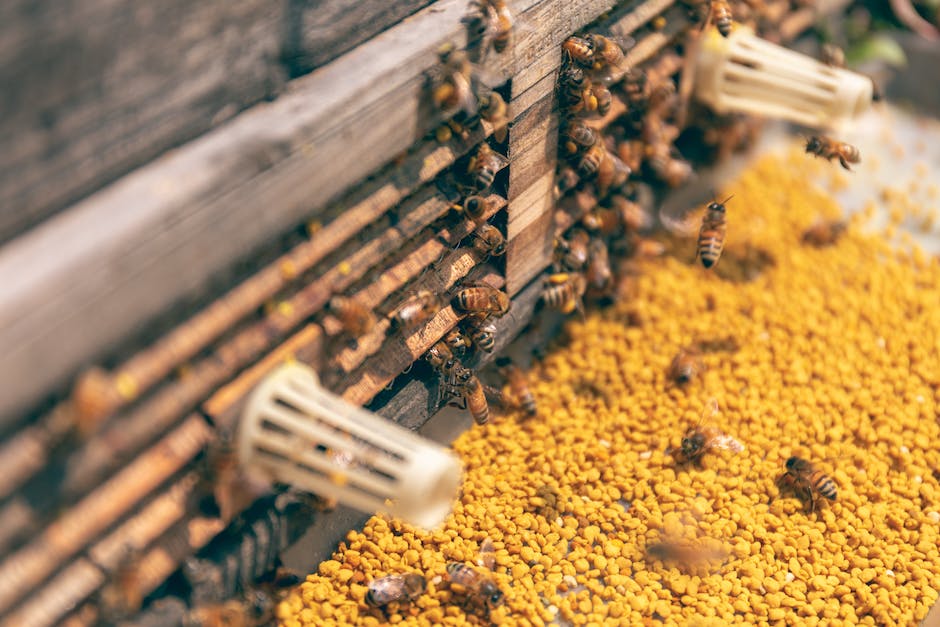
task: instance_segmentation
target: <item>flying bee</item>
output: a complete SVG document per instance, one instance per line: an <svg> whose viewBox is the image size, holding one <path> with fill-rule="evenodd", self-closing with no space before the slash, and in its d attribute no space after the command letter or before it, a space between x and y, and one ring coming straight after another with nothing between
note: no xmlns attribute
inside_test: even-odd
<svg viewBox="0 0 940 627"><path fill-rule="evenodd" d="M837 141L825 136L812 136L807 140L805 152L830 160L837 158L844 169L851 171L849 164L855 164L860 163L860 153L857 147L847 143Z"/></svg>
<svg viewBox="0 0 940 627"><path fill-rule="evenodd" d="M612 285L613 275L610 263L608 247L602 239L596 238L591 240L589 247L590 256L590 260L584 274L587 286L594 294L605 294Z"/></svg>
<svg viewBox="0 0 940 627"><path fill-rule="evenodd" d="M440 302L436 295L426 290L421 290L408 298L402 303L390 314L391 326L393 330L401 329L410 331L425 323L440 310Z"/></svg>
<svg viewBox="0 0 940 627"><path fill-rule="evenodd" d="M496 331L496 326L486 318L479 318L475 316L468 316L464 321L464 329L472 344L479 350L489 353L493 351L495 347Z"/></svg>
<svg viewBox="0 0 940 627"><path fill-rule="evenodd" d="M500 290L487 285L472 285L459 288L452 298L452 305L457 309L468 314L487 314L500 317L506 314L509 310L511 303L507 294Z"/></svg>
<svg viewBox="0 0 940 627"><path fill-rule="evenodd" d="M733 23L733 14L728 0L710 0L709 11L711 18L719 33L726 38L730 35Z"/></svg>
<svg viewBox="0 0 940 627"><path fill-rule="evenodd" d="M462 208L465 214L474 222L479 222L485 217L486 213L490 206L489 201L483 196L474 194L466 197L463 201Z"/></svg>
<svg viewBox="0 0 940 627"><path fill-rule="evenodd" d="M475 231L472 237L473 239L472 248L485 257L491 256L496 257L505 254L506 250L506 240L498 228L488 223L484 223Z"/></svg>
<svg viewBox="0 0 940 627"><path fill-rule="evenodd" d="M374 607L382 608L394 602L404 603L413 601L426 592L427 584L425 577L417 573L405 573L403 574L392 574L376 579L369 583L365 599L366 603Z"/></svg>
<svg viewBox="0 0 940 627"><path fill-rule="evenodd" d="M845 231L847 227L847 223L843 221L818 221L808 228L802 235L802 242L817 247L829 246L835 244Z"/></svg>
<svg viewBox="0 0 940 627"><path fill-rule="evenodd" d="M583 269L588 260L589 256L588 244L591 238L585 230L576 228L571 230L567 238L556 240L556 255L558 258L556 263L562 270L573 272L577 272Z"/></svg>
<svg viewBox="0 0 940 627"><path fill-rule="evenodd" d="M546 281L546 285L541 295L542 299L546 306L560 311L564 314L568 314L576 310L583 310L582 298L586 289L586 281L583 275L578 273L557 273L549 276Z"/></svg>
<svg viewBox="0 0 940 627"><path fill-rule="evenodd" d="M352 299L340 296L334 296L329 302L328 306L340 322L343 332L354 338L366 335L374 328L376 320L371 310Z"/></svg>
<svg viewBox="0 0 940 627"><path fill-rule="evenodd" d="M472 64L466 54L451 44L446 44L438 50L441 66L435 69L431 75L431 93L434 104L444 111L459 109L472 116L477 113L477 101L472 88Z"/></svg>
<svg viewBox="0 0 940 627"><path fill-rule="evenodd" d="M500 375L505 379L509 387L512 398L517 406L521 408L528 416L534 416L537 412L537 407L535 399L528 384L526 377L522 370L517 366L513 364L509 358L502 357L497 359L496 362Z"/></svg>
<svg viewBox="0 0 940 627"><path fill-rule="evenodd" d="M596 175L602 163L607 157L608 152L602 142L597 142L586 151L582 156L578 164L578 172L582 177L587 178Z"/></svg>
<svg viewBox="0 0 940 627"><path fill-rule="evenodd" d="M505 142L507 136L509 119L508 114L508 107L505 101L499 93L491 90L486 90L478 99L480 117L494 126L493 135L497 142L501 143Z"/></svg>
<svg viewBox="0 0 940 627"><path fill-rule="evenodd" d="M567 140L564 145L566 151L570 154L575 154L584 149L589 148L595 144L597 140L597 134L595 130L590 127L581 120L577 118L573 118L568 120L565 126L564 134Z"/></svg>
<svg viewBox="0 0 940 627"><path fill-rule="evenodd" d="M491 610L502 605L505 601L504 594L493 579L479 570L459 562L449 562L446 567L447 576L451 586L457 586L456 592L460 593L464 598L467 604L487 613Z"/></svg>
<svg viewBox="0 0 940 627"><path fill-rule="evenodd" d="M483 191L488 189L493 183L497 173L509 164L509 160L504 156L496 152L484 141L480 146L476 154L470 161L468 165L467 172L473 184L474 189L478 191Z"/></svg>
<svg viewBox="0 0 940 627"><path fill-rule="evenodd" d="M595 107L598 115L603 116L609 112L613 101L612 95L608 88L601 84L596 83L592 85L592 94L596 103Z"/></svg>
<svg viewBox="0 0 940 627"><path fill-rule="evenodd" d="M667 375L670 381L676 385L683 386L689 383L694 379L702 372L703 368L699 350L694 347L689 347L680 349L671 362L667 371Z"/></svg>
<svg viewBox="0 0 940 627"><path fill-rule="evenodd" d="M842 48L832 43L826 43L821 46L821 61L826 65L837 68L845 68L845 54Z"/></svg>
<svg viewBox="0 0 940 627"><path fill-rule="evenodd" d="M569 36L563 44L563 52L576 63L589 68L593 66L595 61L595 53L592 42L588 39L575 36Z"/></svg>
<svg viewBox="0 0 940 627"><path fill-rule="evenodd" d="M729 196L722 203L714 202L710 203L703 218L697 241L697 252L703 266L707 269L711 268L719 261L722 251L726 234L726 226L725 205L733 196Z"/></svg>
<svg viewBox="0 0 940 627"><path fill-rule="evenodd" d="M624 57L623 51L620 45L612 39L596 34L588 34L585 38L593 51L595 70L599 62L609 65L618 66L622 61Z"/></svg>
<svg viewBox="0 0 940 627"><path fill-rule="evenodd" d="M744 451L744 446L734 438L720 431L717 427L702 424L706 417L718 413L717 402L711 398L698 424L689 428L683 436L678 449L669 448L666 452L674 457L679 464L693 463L698 464L705 453L711 450L729 450L736 453Z"/></svg>
<svg viewBox="0 0 940 627"><path fill-rule="evenodd" d="M835 501L837 497L837 488L832 479L822 471L817 469L812 463L800 457L792 456L785 463L786 471L778 480L778 485L791 487L798 492L804 500L808 500L814 512L817 496L823 497L831 501Z"/></svg>
<svg viewBox="0 0 940 627"><path fill-rule="evenodd" d="M457 363L445 376L444 387L449 393L460 397L460 403L450 403L461 409L467 409L478 426L488 423L489 407L484 390L484 386L474 372Z"/></svg>

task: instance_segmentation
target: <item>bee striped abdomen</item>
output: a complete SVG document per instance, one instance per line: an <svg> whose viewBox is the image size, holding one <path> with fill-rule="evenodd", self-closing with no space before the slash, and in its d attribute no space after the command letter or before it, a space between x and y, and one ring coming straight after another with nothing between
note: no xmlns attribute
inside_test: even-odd
<svg viewBox="0 0 940 627"><path fill-rule="evenodd" d="M723 249L724 229L718 230L704 230L700 233L698 243L698 251L702 264L706 268L711 268L717 263L721 255Z"/></svg>
<svg viewBox="0 0 940 627"><path fill-rule="evenodd" d="M831 478L822 471L815 471L809 476L809 481L813 489L822 496L830 500L836 500L837 496L837 489L835 484Z"/></svg>

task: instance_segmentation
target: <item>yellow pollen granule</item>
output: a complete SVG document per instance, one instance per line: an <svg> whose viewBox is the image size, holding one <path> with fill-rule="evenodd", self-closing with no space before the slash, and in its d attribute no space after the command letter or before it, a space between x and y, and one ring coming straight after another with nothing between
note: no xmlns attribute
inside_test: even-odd
<svg viewBox="0 0 940 627"><path fill-rule="evenodd" d="M474 564L483 541L490 538L497 558L493 578L505 594L505 604L488 617L500 625L633 625L826 624L915 625L936 601L940 587L940 350L940 309L937 305L940 265L937 258L895 252L883 239L863 234L854 222L833 247L802 246L801 233L816 221L841 215L830 195L809 183L820 166L795 151L783 157L763 157L717 196L728 197L728 233L723 257L714 272L693 264L694 241L685 239L672 256L644 261L633 299L567 322L565 346L554 349L528 374L540 416L500 415L460 436L452 446L467 464L461 499L442 529L427 532L377 515L347 541L277 608L281 625L437 625L488 624L464 606L447 582L446 563L453 560ZM817 499L815 512L775 482L792 454L810 460L831 478L839 492L836 500ZM713 426L739 440L745 451L707 451L699 465L679 466L665 451L705 414ZM389 606L387 615L364 604L364 588L372 579L399 572L420 572L428 578L428 592L416 602ZM703 352L704 374L684 388L667 385L667 368L679 347L726 338L729 348ZM661 559L648 549L670 542L685 548ZM713 398L720 411L706 415Z"/></svg>

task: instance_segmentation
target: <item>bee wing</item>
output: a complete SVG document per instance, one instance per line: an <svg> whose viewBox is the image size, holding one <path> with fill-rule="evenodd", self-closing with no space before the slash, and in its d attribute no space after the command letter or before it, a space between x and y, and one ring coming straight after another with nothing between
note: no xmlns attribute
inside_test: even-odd
<svg viewBox="0 0 940 627"><path fill-rule="evenodd" d="M490 538L486 538L481 545L479 555L477 559L477 564L486 568L492 571L495 567L495 548Z"/></svg>
<svg viewBox="0 0 940 627"><path fill-rule="evenodd" d="M478 106L477 100L469 80L462 73L453 73L451 77L457 89L458 97L458 108L464 111L469 115L476 115Z"/></svg>
<svg viewBox="0 0 940 627"><path fill-rule="evenodd" d="M723 433L720 433L711 440L709 447L722 450L729 450L736 453L744 452L745 448L744 445L731 436Z"/></svg>

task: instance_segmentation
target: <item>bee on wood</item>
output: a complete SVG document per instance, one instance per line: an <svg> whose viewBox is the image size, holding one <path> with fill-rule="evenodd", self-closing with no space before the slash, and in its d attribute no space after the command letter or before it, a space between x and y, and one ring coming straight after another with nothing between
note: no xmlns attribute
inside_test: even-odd
<svg viewBox="0 0 940 627"><path fill-rule="evenodd" d="M365 601L372 607L383 608L394 602L402 603L411 602L415 600L426 592L427 584L425 577L417 573L406 573L402 574L392 574L376 579L369 583Z"/></svg>
<svg viewBox="0 0 940 627"><path fill-rule="evenodd" d="M608 152L602 142L597 142L586 151L582 156L578 164L578 174L584 178L588 178L596 175L602 163L607 157Z"/></svg>
<svg viewBox="0 0 940 627"><path fill-rule="evenodd" d="M505 292L487 285L470 285L458 289L452 299L452 305L458 310L468 314L487 314L500 317L507 313L511 305L510 299Z"/></svg>
<svg viewBox="0 0 940 627"><path fill-rule="evenodd" d="M603 116L609 112L612 105L613 99L612 95L608 88L601 84L596 83L593 84L591 89L592 95L596 104L594 106L598 115Z"/></svg>
<svg viewBox="0 0 940 627"><path fill-rule="evenodd" d="M456 363L453 352L448 345L446 341L438 341L424 355L425 360L434 368L443 374Z"/></svg>
<svg viewBox="0 0 940 627"><path fill-rule="evenodd" d="M480 195L473 194L466 197L462 203L462 209L466 216L472 221L479 224L485 217L490 205L488 199Z"/></svg>
<svg viewBox="0 0 940 627"><path fill-rule="evenodd" d="M454 591L461 595L467 605L485 613L502 605L505 601L504 594L492 577L475 568L459 562L449 562L446 567L447 577Z"/></svg>
<svg viewBox="0 0 940 627"><path fill-rule="evenodd" d="M515 20L505 0L474 0L471 4L471 13L465 20L471 25L473 38L483 39L485 47L491 45L497 53L503 53L511 42Z"/></svg>
<svg viewBox="0 0 940 627"><path fill-rule="evenodd" d="M575 170L570 166L564 165L559 170L558 175L556 178L556 197L560 198L563 195L577 186L580 181L580 178Z"/></svg>
<svg viewBox="0 0 940 627"><path fill-rule="evenodd" d="M569 58L580 65L590 68L594 65L595 59L595 53L593 43L588 39L575 36L570 36L563 43L563 52Z"/></svg>
<svg viewBox="0 0 940 627"><path fill-rule="evenodd" d="M479 192L486 190L493 184L497 173L509 164L509 160L504 156L495 151L485 142L480 145L476 155L469 161L467 172L472 182L474 189Z"/></svg>
<svg viewBox="0 0 940 627"><path fill-rule="evenodd" d="M608 65L616 66L620 64L624 58L624 54L620 45L612 39L596 34L588 34L585 38L593 52L593 56L596 68L597 63L601 62Z"/></svg>
<svg viewBox="0 0 940 627"><path fill-rule="evenodd" d="M493 135L497 142L501 143L505 142L507 136L509 119L508 114L508 106L500 94L491 90L486 90L478 99L480 117L494 126Z"/></svg>
<svg viewBox="0 0 940 627"><path fill-rule="evenodd" d="M589 248L589 262L584 274L588 289L594 294L606 294L612 285L613 277L613 273L611 267L608 248L605 242L601 239L595 238L590 241Z"/></svg>
<svg viewBox="0 0 940 627"><path fill-rule="evenodd" d="M800 457L792 456L785 463L786 471L778 480L778 485L790 487L796 491L802 499L810 501L811 511L815 511L816 500L818 495L831 501L835 501L837 497L837 489L833 480L825 473L817 468L810 462Z"/></svg>
<svg viewBox="0 0 940 627"><path fill-rule="evenodd" d="M671 362L667 371L667 375L671 383L681 386L687 385L701 373L703 369L700 353L696 347L681 348Z"/></svg>
<svg viewBox="0 0 940 627"><path fill-rule="evenodd" d="M455 327L445 334L442 340L455 356L462 356L465 352L471 348L471 339L459 329Z"/></svg>
<svg viewBox="0 0 940 627"><path fill-rule="evenodd" d="M487 223L483 223L473 235L473 239L472 248L477 251L484 257L496 257L505 254L506 250L506 242L504 237L497 227Z"/></svg>
<svg viewBox="0 0 940 627"><path fill-rule="evenodd" d="M466 53L458 49L452 44L446 44L438 50L441 66L435 69L431 76L431 93L434 104L444 111L461 110L469 115L475 115L477 111L477 99L472 88L472 64Z"/></svg>
<svg viewBox="0 0 940 627"><path fill-rule="evenodd" d="M805 152L831 161L833 158L837 158L844 169L851 171L849 164L855 164L860 163L860 153L857 147L847 143L837 141L825 136L812 136L807 140Z"/></svg>
<svg viewBox="0 0 940 627"><path fill-rule="evenodd" d="M594 145L597 140L597 132L578 118L571 118L566 122L564 132L566 140L564 147L569 154L576 154Z"/></svg>
<svg viewBox="0 0 940 627"><path fill-rule="evenodd" d="M426 290L421 290L408 298L395 309L390 316L392 329L410 331L415 329L426 322L440 310L440 302L436 295Z"/></svg>
<svg viewBox="0 0 940 627"><path fill-rule="evenodd" d="M722 251L726 234L725 204L734 196L730 196L720 203L716 202L710 203L703 218L697 241L697 252L703 266L707 269L711 268L719 261Z"/></svg>
<svg viewBox="0 0 940 627"><path fill-rule="evenodd" d="M445 376L443 386L448 393L459 397L461 401L450 404L461 409L467 409L478 426L488 423L489 413L489 405L487 401L483 385L479 379L473 371L457 363Z"/></svg>
<svg viewBox="0 0 940 627"><path fill-rule="evenodd" d="M353 299L335 295L329 302L329 308L339 321L344 333L354 338L358 338L371 332L375 325L376 321L372 311Z"/></svg>
<svg viewBox="0 0 940 627"><path fill-rule="evenodd" d="M843 221L818 221L807 229L802 235L802 243L818 247L822 247L834 245L845 231L847 227L847 223Z"/></svg>
<svg viewBox="0 0 940 627"><path fill-rule="evenodd" d="M556 240L556 245L555 249L556 257L556 264L562 271L576 272L581 271L587 263L589 256L589 252L588 245L590 241L590 237L587 232L582 229L575 228L570 231L567 238L561 238Z"/></svg>
<svg viewBox="0 0 940 627"><path fill-rule="evenodd" d="M828 66L838 68L845 68L845 54L842 48L832 43L826 43L821 46L821 61Z"/></svg>
<svg viewBox="0 0 940 627"><path fill-rule="evenodd" d="M509 387L511 396L514 404L520 408L529 416L534 416L537 412L537 407L535 399L532 393L525 375L521 369L512 363L509 358L502 357L497 359L496 362L500 375L505 379Z"/></svg>
<svg viewBox="0 0 940 627"><path fill-rule="evenodd" d="M540 297L547 307L558 310L567 315L576 310L583 311L582 298L586 289L586 282L584 276L578 273L557 273L549 276L546 281L546 285Z"/></svg>
<svg viewBox="0 0 940 627"><path fill-rule="evenodd" d="M712 20L718 31L723 37L727 38L731 33L733 22L733 14L728 0L710 0L709 12Z"/></svg>
<svg viewBox="0 0 940 627"><path fill-rule="evenodd" d="M572 64L567 64L562 69L559 75L559 87L560 99L564 108L569 108L577 105L582 101L583 93L591 88L591 81L585 74L584 70Z"/></svg>
<svg viewBox="0 0 940 627"><path fill-rule="evenodd" d="M666 452L674 457L679 464L693 463L698 464L705 453L711 450L729 450L736 453L742 452L745 448L740 442L711 425L703 425L706 415L710 416L718 413L717 402L711 399L698 425L689 428L684 434L678 449L669 448Z"/></svg>
<svg viewBox="0 0 940 627"><path fill-rule="evenodd" d="M496 326L486 318L480 318L473 316L468 316L464 321L464 329L472 344L479 350L489 353L493 351L495 347L496 333Z"/></svg>
<svg viewBox="0 0 940 627"><path fill-rule="evenodd" d="M619 188L625 184L632 172L628 166L614 154L607 151L603 160L599 163L595 184L600 198L606 196L610 189L614 189Z"/></svg>
<svg viewBox="0 0 940 627"><path fill-rule="evenodd" d="M496 24L494 30L492 43L494 50L498 53L502 53L507 48L511 41L515 20L511 13L505 0L490 0L490 4L494 7L496 15Z"/></svg>

